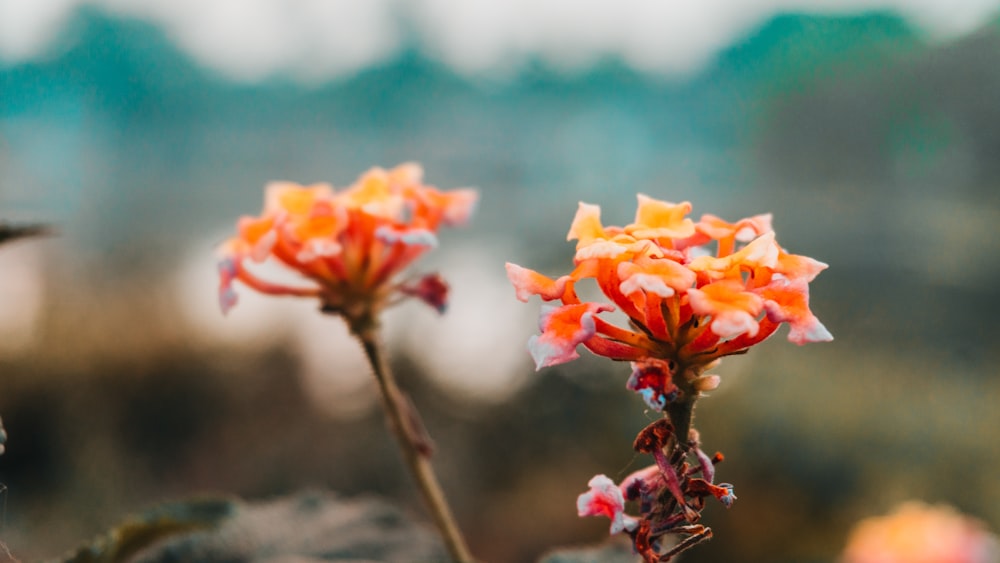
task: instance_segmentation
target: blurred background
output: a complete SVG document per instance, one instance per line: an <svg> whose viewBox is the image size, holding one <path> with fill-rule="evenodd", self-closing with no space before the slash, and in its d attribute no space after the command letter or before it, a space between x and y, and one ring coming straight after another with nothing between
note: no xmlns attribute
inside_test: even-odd
<svg viewBox="0 0 1000 563"><path fill-rule="evenodd" d="M401 384L412 392L439 447L436 465L475 553L486 561L530 561L552 547L602 541L608 521L576 518L575 499L595 472L618 479L649 461L632 455L631 440L653 417L624 385L629 367L590 357L535 373L524 344L537 327L538 302L519 304L502 268L507 260L554 275L569 271L573 248L564 238L579 199L601 205L606 224L630 223L637 191L731 219L770 211L782 246L831 264L812 285L812 307L837 340L799 348L778 335L746 356L724 361L722 387L700 403L697 422L707 450L726 453L718 478L735 484L739 500L730 512L713 506L705 515L717 538L685 555L683 561L833 561L853 522L910 498L948 503L1000 529L1000 424L998 362L1000 245L1000 4L995 0L607 2L452 0L292 1L0 0L0 221L50 224L59 234L0 246L0 414L10 437L0 463L0 538L20 561L57 556L145 506L213 490L259 500L309 487L386 496L422 516L420 504L385 428L360 351L337 319L317 315L313 303L259 297L242 289L240 305L223 319L216 301L215 246L233 232L237 216L259 212L265 182L276 179L345 185L369 167L419 160L433 186L479 188L482 202L471 226L449 232L419 270L440 270L453 286L452 305L444 317L414 304L395 309L386 320L386 338Z"/></svg>

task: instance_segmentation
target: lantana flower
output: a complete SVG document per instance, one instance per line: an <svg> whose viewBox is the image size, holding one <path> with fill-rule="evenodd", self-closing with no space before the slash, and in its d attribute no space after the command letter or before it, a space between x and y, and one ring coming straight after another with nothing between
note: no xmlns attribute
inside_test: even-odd
<svg viewBox="0 0 1000 563"><path fill-rule="evenodd" d="M544 308L540 324L541 334L529 341L529 349L538 369L577 359L580 344L599 356L633 362L634 372L628 387L641 394L651 408L663 411L670 402L716 387L719 378L702 374L721 357L741 353L772 335L783 324L790 325L789 340L798 344L831 340L831 334L809 309L808 283L827 265L807 257L791 254L777 244L769 215L759 215L730 223L712 215L703 215L697 223L687 217L691 203L674 204L639 194L635 221L623 227L602 225L599 207L581 202L566 239L577 241L573 272L555 279L509 262L505 267L519 299L526 302L533 294L557 305ZM609 302L583 302L577 295L576 284L593 279ZM630 327L624 329L601 318L600 314L617 309L628 315Z"/></svg>
<svg viewBox="0 0 1000 563"><path fill-rule="evenodd" d="M389 170L374 167L345 189L337 191L327 184L304 186L288 182L275 182L267 185L264 208L260 216L240 218L237 227L238 234L221 246L219 300L224 313L238 302L233 282L238 281L262 293L317 298L325 312L343 314L349 321L372 315L398 297L416 296L440 311L446 306L447 286L435 273L410 282L396 283L396 275L437 244L436 233L440 227L464 224L472 212L476 199L475 191L467 189L442 191L422 183L422 168L410 162ZM270 282L253 273L251 264L273 259L302 275L303 284L292 285Z"/></svg>
<svg viewBox="0 0 1000 563"><path fill-rule="evenodd" d="M789 253L777 243L769 215L758 215L731 223L712 215L704 215L696 222L688 217L692 204L661 201L640 194L634 222L624 226L603 226L598 206L580 202L566 239L577 241L573 271L554 279L510 262L505 267L518 299L525 302L535 294L545 301L540 320L540 334L529 339L528 347L538 369L577 359L580 344L599 356L632 363L632 373L625 386L640 395L648 407L664 414L639 433L632 447L638 452L651 455L656 463L629 476L618 486L604 475L595 476L577 502L579 516L608 516L611 520L611 533L627 532L635 550L648 563L667 561L678 553L712 537L712 529L698 523L707 497L713 497L728 508L736 499L732 484L715 482L715 465L724 459L719 452L710 457L701 449L700 436L691 426L696 399L720 384L719 376L706 373L725 356L742 353L775 333L782 324L790 325L789 340L798 344L831 340L832 336L809 308L809 284L827 265L807 257ZM592 279L607 301L582 301L576 285ZM628 327L617 326L600 315L617 310L628 316ZM625 514L626 500L638 503L639 517ZM663 538L676 533L684 538L670 545Z"/></svg>
<svg viewBox="0 0 1000 563"><path fill-rule="evenodd" d="M326 184L303 186L286 181L268 184L262 214L238 220L237 235L221 245L219 299L224 313L238 302L233 283L237 281L268 295L307 297L318 300L321 312L343 316L350 331L361 343L378 386L389 426L400 447L403 457L454 562L474 562L431 465L432 443L412 401L399 388L383 355L378 334L378 315L385 307L408 297L418 297L442 313L446 307L448 286L436 273L413 280L397 281L400 272L436 245L438 228L463 224L469 218L478 195L471 189L444 191L423 184L421 166L410 163L388 170L373 167L352 185L338 192ZM265 280L252 272L253 264L272 259L302 276L301 282L292 285Z"/></svg>

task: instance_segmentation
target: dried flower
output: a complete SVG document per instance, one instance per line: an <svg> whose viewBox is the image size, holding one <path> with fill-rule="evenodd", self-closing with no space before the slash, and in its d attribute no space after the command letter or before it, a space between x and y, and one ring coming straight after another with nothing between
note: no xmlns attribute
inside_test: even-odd
<svg viewBox="0 0 1000 563"><path fill-rule="evenodd" d="M1000 546L995 536L989 533L981 522L963 515L947 505L930 506L921 502L911 501L898 506L890 515L868 518L858 523L851 533L841 563L1000 563Z"/></svg>
<svg viewBox="0 0 1000 563"><path fill-rule="evenodd" d="M221 246L219 299L224 313L238 301L232 283L237 280L265 294L319 298L323 311L342 314L349 319L374 315L394 297L417 296L439 310L445 308L447 285L435 274L407 283L394 282L396 275L437 243L436 232L441 225L453 226L464 223L472 212L477 196L473 190L463 189L444 192L421 183L422 169L412 162L389 170L374 168L366 173L353 185L339 192L324 184L305 186L278 181L267 186L264 209L259 217L243 217L238 221L238 235ZM302 275L308 283L294 286L265 281L247 269L247 262L262 262L270 257Z"/></svg>
<svg viewBox="0 0 1000 563"><path fill-rule="evenodd" d="M614 483L611 479L604 475L597 475L591 479L588 485L591 489L586 493L582 494L578 497L577 506L579 516L606 516L611 520L610 533L614 535L625 530L634 531L638 525L638 521L624 513L625 498L622 491Z"/></svg>

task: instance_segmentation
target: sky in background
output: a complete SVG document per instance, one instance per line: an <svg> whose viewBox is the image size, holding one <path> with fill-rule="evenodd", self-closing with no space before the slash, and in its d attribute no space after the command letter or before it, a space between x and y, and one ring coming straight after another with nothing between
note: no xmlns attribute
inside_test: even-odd
<svg viewBox="0 0 1000 563"><path fill-rule="evenodd" d="M970 31L997 14L999 0L704 0L700 2L666 2L659 0L548 0L540 3L534 0L215 0L208 2L197 0L0 0L0 62L15 62L39 57L68 38L65 25L75 9L87 4L114 14L156 22L173 41L203 64L239 81L253 81L284 74L309 82L321 82L384 61L415 41L420 47L465 74L511 74L522 62L536 57L566 70L583 69L606 55L618 56L635 69L669 75L681 75L697 71L723 48L781 10L837 14L889 9L898 11L934 39L946 39Z"/></svg>

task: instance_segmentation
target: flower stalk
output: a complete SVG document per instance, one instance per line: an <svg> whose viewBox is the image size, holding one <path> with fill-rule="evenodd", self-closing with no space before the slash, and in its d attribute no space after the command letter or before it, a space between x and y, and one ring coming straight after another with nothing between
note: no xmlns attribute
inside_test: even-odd
<svg viewBox="0 0 1000 563"><path fill-rule="evenodd" d="M362 328L350 323L352 332L361 343L379 388L382 403L390 430L396 439L408 469L414 480L451 557L458 563L470 563L474 562L465 540L455 520L431 463L432 446L416 410L399 388L383 356L376 328L369 323L368 327Z"/></svg>
<svg viewBox="0 0 1000 563"><path fill-rule="evenodd" d="M676 443L677 447L684 451L687 451L690 443L688 437L693 426L694 408L695 401L693 397L692 399L680 400L668 404L665 412L676 430Z"/></svg>
<svg viewBox="0 0 1000 563"><path fill-rule="evenodd" d="M437 273L400 281L396 276L438 243L436 233L440 227L465 224L472 212L478 195L471 189L444 191L422 183L422 167L412 162L388 170L373 167L352 185L337 192L328 184L302 186L287 182L274 182L267 187L264 208L260 216L245 216L237 224L237 235L221 244L219 265L219 301L224 314L237 304L236 281L263 294L317 299L321 313L341 316L363 347L378 384L388 423L431 515L452 558L459 563L474 561L458 528L430 462L432 446L416 410L399 389L384 360L378 336L378 318L383 310L408 298L417 298L442 313L446 310L448 285ZM252 271L253 264L273 260L301 275L301 283L290 285L269 281Z"/></svg>

